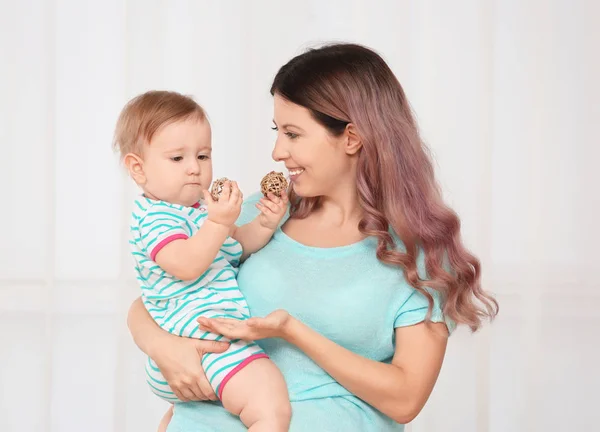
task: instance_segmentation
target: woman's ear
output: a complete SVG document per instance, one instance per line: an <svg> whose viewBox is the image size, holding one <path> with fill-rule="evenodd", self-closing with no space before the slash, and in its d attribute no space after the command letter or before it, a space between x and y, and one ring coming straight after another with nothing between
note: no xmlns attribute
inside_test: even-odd
<svg viewBox="0 0 600 432"><path fill-rule="evenodd" d="M146 183L146 177L144 173L143 166L143 160L137 155L132 153L128 153L124 158L124 163L131 176L138 185L142 185Z"/></svg>
<svg viewBox="0 0 600 432"><path fill-rule="evenodd" d="M347 138L345 149L347 155L353 155L357 153L362 147L362 141L360 136L359 136L355 126L350 122L346 127L345 134Z"/></svg>

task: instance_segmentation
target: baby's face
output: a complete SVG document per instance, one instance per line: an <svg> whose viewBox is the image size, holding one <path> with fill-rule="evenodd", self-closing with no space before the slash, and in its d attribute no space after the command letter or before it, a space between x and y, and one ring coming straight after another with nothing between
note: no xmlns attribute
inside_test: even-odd
<svg viewBox="0 0 600 432"><path fill-rule="evenodd" d="M199 201L203 196L203 190L208 189L212 180L211 129L207 120L190 119L169 124L158 130L153 137L149 145L145 145L143 157L143 168L145 183L140 185L149 198L186 206L191 206Z"/></svg>

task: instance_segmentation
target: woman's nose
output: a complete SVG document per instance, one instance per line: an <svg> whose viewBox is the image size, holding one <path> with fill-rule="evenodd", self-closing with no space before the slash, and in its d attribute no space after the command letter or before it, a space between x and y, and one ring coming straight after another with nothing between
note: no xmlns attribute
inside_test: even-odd
<svg viewBox="0 0 600 432"><path fill-rule="evenodd" d="M284 141L280 139L276 139L275 145L272 152L272 156L273 160L279 162L288 158L289 158L289 151Z"/></svg>

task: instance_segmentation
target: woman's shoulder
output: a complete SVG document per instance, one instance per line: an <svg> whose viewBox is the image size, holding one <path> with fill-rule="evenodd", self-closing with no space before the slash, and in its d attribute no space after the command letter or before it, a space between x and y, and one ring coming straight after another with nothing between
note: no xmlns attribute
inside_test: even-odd
<svg viewBox="0 0 600 432"><path fill-rule="evenodd" d="M413 325L426 320L429 310L429 296L431 297L432 305L430 318L432 322L445 322L450 333L455 329L456 325L453 321L444 316L443 312L445 299L441 293L427 285L428 279L425 260L426 260L424 249L419 248L417 252L416 261L416 271L420 280L423 284L422 289L417 289L409 282L405 270L398 266L392 265L388 265L378 260L382 273L391 272L400 272L401 276L400 280L396 280L387 286L393 293L390 299L390 306L395 312L394 327L403 327ZM390 232L394 238L396 251L403 253L407 252L405 246L399 236L392 232ZM395 280L390 277L389 280Z"/></svg>

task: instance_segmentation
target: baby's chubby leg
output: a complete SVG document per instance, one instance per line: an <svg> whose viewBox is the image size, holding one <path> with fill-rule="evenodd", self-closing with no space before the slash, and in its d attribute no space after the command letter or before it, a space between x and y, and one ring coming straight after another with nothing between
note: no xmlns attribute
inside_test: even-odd
<svg viewBox="0 0 600 432"><path fill-rule="evenodd" d="M281 373L272 361L266 358L260 358L249 363L235 374L226 384L221 393L221 399L224 407L230 412L239 416L242 422L253 432L288 432L291 416L291 407L285 381Z"/></svg>
<svg viewBox="0 0 600 432"><path fill-rule="evenodd" d="M162 418L158 428L157 432L166 432L173 415L173 407L172 405Z"/></svg>

